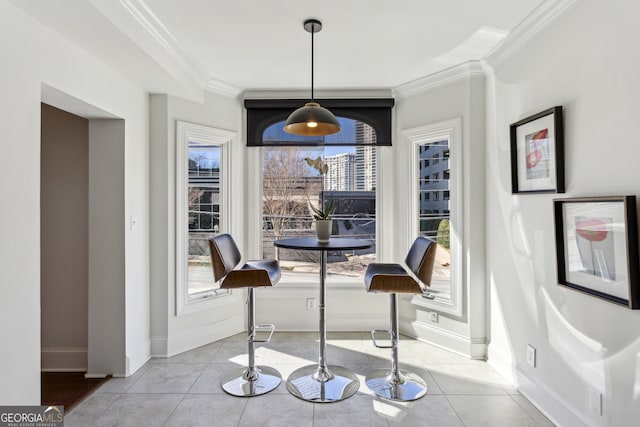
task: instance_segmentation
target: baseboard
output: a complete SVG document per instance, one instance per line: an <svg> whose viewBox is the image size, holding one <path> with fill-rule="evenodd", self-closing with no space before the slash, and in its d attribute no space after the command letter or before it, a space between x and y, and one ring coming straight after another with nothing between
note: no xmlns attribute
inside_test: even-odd
<svg viewBox="0 0 640 427"><path fill-rule="evenodd" d="M149 360L151 359L151 340L145 340L144 342L128 354L126 358L125 375L128 376L132 375L139 369Z"/></svg>
<svg viewBox="0 0 640 427"><path fill-rule="evenodd" d="M245 320L244 311L235 316L213 324L204 325L197 328L187 329L166 338L166 352L163 354L153 354L154 357L170 357L219 340L238 333L245 331ZM163 344L157 341L157 336L154 343L152 339L152 347L157 348Z"/></svg>
<svg viewBox="0 0 640 427"><path fill-rule="evenodd" d="M152 336L150 341L151 345L151 357L166 357L167 353L168 337L166 336Z"/></svg>
<svg viewBox="0 0 640 427"><path fill-rule="evenodd" d="M523 395L535 406L555 425L559 427L596 427L599 425L582 415L570 404L560 396L544 384L529 376L520 365L516 363L515 371L518 385L517 389Z"/></svg>
<svg viewBox="0 0 640 427"><path fill-rule="evenodd" d="M485 360L487 352L487 344L485 339L474 339L440 328L409 318L400 317L400 332L433 345L474 360Z"/></svg>
<svg viewBox="0 0 640 427"><path fill-rule="evenodd" d="M41 372L86 372L88 365L88 348L41 348Z"/></svg>
<svg viewBox="0 0 640 427"><path fill-rule="evenodd" d="M85 378L90 379L99 379L106 378L111 375L103 374L92 374L86 373L84 376Z"/></svg>
<svg viewBox="0 0 640 427"><path fill-rule="evenodd" d="M490 344L488 347L487 359L487 363L507 380L510 384L515 384L515 380L513 359L504 357L505 353L500 351L494 351L492 346Z"/></svg>

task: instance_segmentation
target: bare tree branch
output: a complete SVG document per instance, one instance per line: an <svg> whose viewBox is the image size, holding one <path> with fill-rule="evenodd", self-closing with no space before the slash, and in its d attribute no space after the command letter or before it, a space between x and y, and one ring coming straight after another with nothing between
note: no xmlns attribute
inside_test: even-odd
<svg viewBox="0 0 640 427"><path fill-rule="evenodd" d="M318 193L320 189L320 179L313 172L304 160L304 153L301 148L293 147L272 149L265 149L263 156L263 212L265 219L270 222L276 239L281 238L286 229L297 229L308 228L310 224L310 218L307 201L310 194Z"/></svg>

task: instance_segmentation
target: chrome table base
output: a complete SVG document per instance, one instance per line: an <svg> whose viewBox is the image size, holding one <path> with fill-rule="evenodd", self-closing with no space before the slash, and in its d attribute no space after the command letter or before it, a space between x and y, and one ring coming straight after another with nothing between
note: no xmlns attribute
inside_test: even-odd
<svg viewBox="0 0 640 427"><path fill-rule="evenodd" d="M242 397L249 397L261 395L269 392L278 387L282 380L280 373L276 370L272 368L264 366L256 366L253 370L246 368L241 368L230 373L222 380L221 385L225 392L232 395Z"/></svg>
<svg viewBox="0 0 640 427"><path fill-rule="evenodd" d="M365 249L371 247L371 243L363 240L339 238L333 238L326 242L320 243L314 238L282 239L274 242L275 246L292 249L313 250L320 251L320 271L319 302L318 306L319 314L319 353L318 364L302 367L293 372L287 379L287 389L292 395L307 401L323 403L336 402L348 398L358 391L360 384L355 373L343 367L328 365L325 358L326 346L326 286L327 250L350 250Z"/></svg>
<svg viewBox="0 0 640 427"><path fill-rule="evenodd" d="M335 402L348 398L358 391L360 384L356 375L351 371L345 368L338 366L334 366L322 368L317 365L309 365L298 369L291 374L287 381L287 388L292 395L301 399L314 402L323 403Z"/></svg>
<svg viewBox="0 0 640 427"><path fill-rule="evenodd" d="M329 367L325 360L326 342L326 324L325 311L326 289L325 285L327 256L327 252L322 250L320 264L319 320L319 364L311 365L300 368L293 372L287 380L287 388L292 395L304 400L325 403L338 401L348 398L358 391L360 383L355 373L345 368L338 366Z"/></svg>
<svg viewBox="0 0 640 427"><path fill-rule="evenodd" d="M366 376L365 383L369 389L370 389L377 395L384 398L396 401L409 401L416 400L424 396L427 391L427 385L420 377L412 373L406 371L398 370L396 376L389 369L372 371Z"/></svg>

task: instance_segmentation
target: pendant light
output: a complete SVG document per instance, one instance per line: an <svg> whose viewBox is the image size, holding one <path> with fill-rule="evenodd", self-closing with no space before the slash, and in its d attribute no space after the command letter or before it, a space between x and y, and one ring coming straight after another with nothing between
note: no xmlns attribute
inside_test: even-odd
<svg viewBox="0 0 640 427"><path fill-rule="evenodd" d="M340 132L340 125L333 113L319 105L314 99L314 33L318 32L322 29L322 25L320 21L313 19L309 19L304 22L304 29L311 34L311 101L291 113L285 123L284 131L292 134L304 136L322 136Z"/></svg>

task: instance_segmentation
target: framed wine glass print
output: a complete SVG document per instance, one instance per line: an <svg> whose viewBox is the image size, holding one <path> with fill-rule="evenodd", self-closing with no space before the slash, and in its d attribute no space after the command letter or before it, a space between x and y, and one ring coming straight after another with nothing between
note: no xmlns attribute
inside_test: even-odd
<svg viewBox="0 0 640 427"><path fill-rule="evenodd" d="M565 189L564 176L564 148L563 125L563 111L561 106L556 106L524 119L510 125L511 174L512 182L512 193L564 193Z"/></svg>
<svg viewBox="0 0 640 427"><path fill-rule="evenodd" d="M640 308L640 298L637 224L635 195L619 196L558 199L554 200L554 208L558 278L558 284L634 309Z"/></svg>

